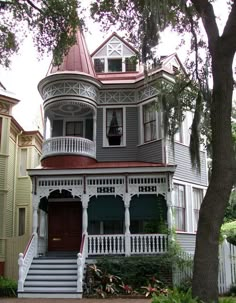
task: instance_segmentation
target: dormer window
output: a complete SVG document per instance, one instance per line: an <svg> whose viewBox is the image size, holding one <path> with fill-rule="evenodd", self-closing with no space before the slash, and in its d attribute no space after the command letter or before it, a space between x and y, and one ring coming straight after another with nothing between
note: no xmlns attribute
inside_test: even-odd
<svg viewBox="0 0 236 303"><path fill-rule="evenodd" d="M105 70L105 59L100 59L100 58L98 59L94 59L94 67L96 72L99 73L103 73Z"/></svg>
<svg viewBox="0 0 236 303"><path fill-rule="evenodd" d="M131 72L136 71L136 67L137 61L136 57L132 56L134 57L126 58L125 61L125 68L126 72Z"/></svg>
<svg viewBox="0 0 236 303"><path fill-rule="evenodd" d="M112 59L114 58L110 59L109 57L108 62L108 72L122 72L122 60L121 58L117 59Z"/></svg>

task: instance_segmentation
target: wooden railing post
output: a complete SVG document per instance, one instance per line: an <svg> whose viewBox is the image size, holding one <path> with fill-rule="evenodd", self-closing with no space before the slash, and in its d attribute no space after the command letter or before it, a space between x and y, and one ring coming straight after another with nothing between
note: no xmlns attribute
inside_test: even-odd
<svg viewBox="0 0 236 303"><path fill-rule="evenodd" d="M77 292L82 292L83 275L83 258L81 253L78 253L77 256Z"/></svg>
<svg viewBox="0 0 236 303"><path fill-rule="evenodd" d="M19 270L18 288L18 292L19 291L23 292L24 290L24 255L25 254L21 253L20 252L18 260Z"/></svg>

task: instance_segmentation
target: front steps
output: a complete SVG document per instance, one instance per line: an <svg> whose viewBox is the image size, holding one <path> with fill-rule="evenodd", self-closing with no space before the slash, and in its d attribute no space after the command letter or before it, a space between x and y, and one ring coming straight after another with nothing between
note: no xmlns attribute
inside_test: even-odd
<svg viewBox="0 0 236 303"><path fill-rule="evenodd" d="M76 257L42 257L38 258L35 258L32 263L25 281L24 288L24 292L18 292L18 297L21 298L82 298L82 293L77 293L77 261Z"/></svg>

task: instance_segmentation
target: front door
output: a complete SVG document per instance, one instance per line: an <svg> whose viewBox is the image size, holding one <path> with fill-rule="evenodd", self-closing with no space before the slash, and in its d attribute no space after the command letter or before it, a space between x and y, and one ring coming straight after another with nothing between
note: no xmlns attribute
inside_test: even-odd
<svg viewBox="0 0 236 303"><path fill-rule="evenodd" d="M82 230L82 209L81 202L49 202L48 221L48 251L79 251L80 249L81 238Z"/></svg>

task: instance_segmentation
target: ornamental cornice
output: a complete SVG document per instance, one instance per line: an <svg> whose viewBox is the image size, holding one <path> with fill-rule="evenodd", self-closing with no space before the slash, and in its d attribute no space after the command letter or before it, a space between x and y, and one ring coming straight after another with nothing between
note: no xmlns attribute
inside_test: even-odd
<svg viewBox="0 0 236 303"><path fill-rule="evenodd" d="M63 81L59 81L49 84L44 87L43 87L41 95L44 101L53 97L62 96L79 96L91 99L95 101L97 101L98 97L98 89L93 84L82 81L69 80L65 80Z"/></svg>

